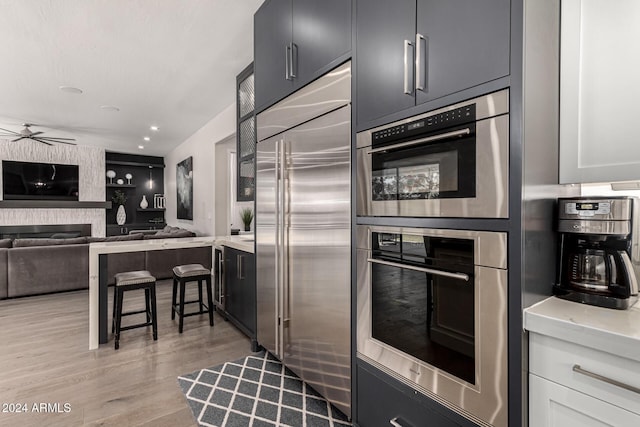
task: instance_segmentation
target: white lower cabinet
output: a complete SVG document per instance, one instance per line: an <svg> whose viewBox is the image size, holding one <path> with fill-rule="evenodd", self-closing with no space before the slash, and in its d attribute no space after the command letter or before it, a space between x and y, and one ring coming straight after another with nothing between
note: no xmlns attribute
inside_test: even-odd
<svg viewBox="0 0 640 427"><path fill-rule="evenodd" d="M631 427L640 426L640 415L636 414L593 397L558 384L530 373L529 378L529 427L598 427L602 426Z"/></svg>
<svg viewBox="0 0 640 427"><path fill-rule="evenodd" d="M636 360L623 357L556 338L536 333L529 333L529 427L591 427L599 426L640 427L640 363Z"/></svg>

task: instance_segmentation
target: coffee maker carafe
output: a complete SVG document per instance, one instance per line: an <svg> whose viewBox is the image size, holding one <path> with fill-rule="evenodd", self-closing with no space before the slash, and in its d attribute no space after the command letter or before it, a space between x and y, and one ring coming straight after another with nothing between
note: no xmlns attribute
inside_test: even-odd
<svg viewBox="0 0 640 427"><path fill-rule="evenodd" d="M636 271L640 265L636 240L638 236L636 218L639 213L640 206L637 198L623 197L610 198L588 197L558 199L558 230L560 234L559 249L558 278L557 283L554 287L554 294L561 298L588 304L625 310L636 302L638 294Z"/></svg>

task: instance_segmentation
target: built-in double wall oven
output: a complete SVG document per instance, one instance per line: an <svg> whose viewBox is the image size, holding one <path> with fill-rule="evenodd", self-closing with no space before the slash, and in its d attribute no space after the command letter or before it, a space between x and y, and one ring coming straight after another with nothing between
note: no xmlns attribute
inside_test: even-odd
<svg viewBox="0 0 640 427"><path fill-rule="evenodd" d="M508 425L507 312L507 233L489 230L493 227L480 226L481 231L468 229L466 218L474 218L477 225L484 219L509 219L509 93L507 89L359 133L357 137L357 216L378 218L374 221L360 220L357 229L357 357L479 425L502 427ZM427 228L431 218L448 218L447 229ZM411 227L402 227L403 217L411 217ZM384 225L386 217L393 217L393 224Z"/></svg>
<svg viewBox="0 0 640 427"><path fill-rule="evenodd" d="M359 133L357 137L357 215L369 216L508 218L509 100L507 89Z"/></svg>
<svg viewBox="0 0 640 427"><path fill-rule="evenodd" d="M507 233L497 232L411 228L357 225L357 357L394 377L480 425L507 426Z"/></svg>

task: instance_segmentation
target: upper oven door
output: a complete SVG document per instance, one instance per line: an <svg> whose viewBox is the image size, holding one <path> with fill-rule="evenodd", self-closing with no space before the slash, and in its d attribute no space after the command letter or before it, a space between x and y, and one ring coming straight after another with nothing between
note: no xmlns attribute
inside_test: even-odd
<svg viewBox="0 0 640 427"><path fill-rule="evenodd" d="M508 165L509 141L508 89L357 134L357 214L368 216L508 218ZM475 110L476 121L443 128L442 120L470 106ZM411 126L436 123L436 131L420 134ZM392 137L399 138L397 142L381 145L379 140Z"/></svg>

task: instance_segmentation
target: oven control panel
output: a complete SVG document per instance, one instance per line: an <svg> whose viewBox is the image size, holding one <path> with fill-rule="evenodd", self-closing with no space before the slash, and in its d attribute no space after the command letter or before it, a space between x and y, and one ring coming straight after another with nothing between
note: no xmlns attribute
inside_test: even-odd
<svg viewBox="0 0 640 427"><path fill-rule="evenodd" d="M407 139L415 136L429 133L454 126L463 124L475 121L475 104L468 105L425 117L420 119L397 125L388 127L372 133L372 145L375 146L403 139Z"/></svg>

